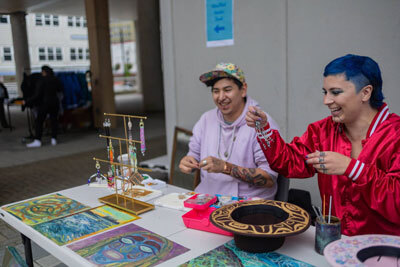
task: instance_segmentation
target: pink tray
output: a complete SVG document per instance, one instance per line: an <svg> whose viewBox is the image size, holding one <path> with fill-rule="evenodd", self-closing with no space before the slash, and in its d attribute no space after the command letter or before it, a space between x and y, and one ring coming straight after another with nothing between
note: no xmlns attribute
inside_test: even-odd
<svg viewBox="0 0 400 267"><path fill-rule="evenodd" d="M209 201L203 204L195 204L196 201L195 201L200 194L197 194L184 201L184 206L186 207L195 209L200 210L204 210L208 209L210 205L214 204L217 200L217 198L216 196L212 197L211 195L206 194L205 197L210 198L211 198Z"/></svg>
<svg viewBox="0 0 400 267"><path fill-rule="evenodd" d="M205 210L199 210L193 209L182 216L182 218L186 227L204 231L220 234L229 236L233 236L233 234L229 232L223 230L215 226L211 223L209 219L210 215L216 208L211 207Z"/></svg>

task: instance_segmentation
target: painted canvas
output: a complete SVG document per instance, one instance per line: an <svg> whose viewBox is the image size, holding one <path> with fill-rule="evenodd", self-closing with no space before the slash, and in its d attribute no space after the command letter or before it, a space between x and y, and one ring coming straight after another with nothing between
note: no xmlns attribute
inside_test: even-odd
<svg viewBox="0 0 400 267"><path fill-rule="evenodd" d="M57 193L58 194L54 194L43 196L8 206L4 208L5 210L28 225L33 225L51 220L57 218L72 214L90 208L90 207L83 204L74 200Z"/></svg>
<svg viewBox="0 0 400 267"><path fill-rule="evenodd" d="M188 251L188 249L161 236L132 223L127 225L105 232L71 244L67 247L97 266L152 266L159 264Z"/></svg>
<svg viewBox="0 0 400 267"><path fill-rule="evenodd" d="M63 245L85 237L126 223L141 218L137 216L109 206L105 205L89 210L85 211L61 218L35 225L32 227L36 230L59 245Z"/></svg>
<svg viewBox="0 0 400 267"><path fill-rule="evenodd" d="M235 246L234 239L224 244L181 265L179 267L199 267L204 266L223 267L227 266L238 267L270 266L274 266L281 267L279 266L304 267L311 267L312 265L295 259L291 257L275 252L263 253L251 253L240 250Z"/></svg>

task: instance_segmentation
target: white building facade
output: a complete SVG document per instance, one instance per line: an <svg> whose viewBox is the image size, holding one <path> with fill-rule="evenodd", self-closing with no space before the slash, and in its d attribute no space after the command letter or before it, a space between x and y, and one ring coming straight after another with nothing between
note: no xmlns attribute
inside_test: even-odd
<svg viewBox="0 0 400 267"><path fill-rule="evenodd" d="M42 65L49 65L57 71L70 70L75 70L85 71L89 69L89 53L87 35L86 20L84 17L72 16L61 16L45 14L27 14L26 19L31 67L32 72L39 71ZM15 71L13 45L11 30L10 17L7 15L0 15L0 76L15 75Z"/></svg>
<svg viewBox="0 0 400 267"><path fill-rule="evenodd" d="M28 36L31 72L39 72L42 65L49 65L56 71L86 71L90 69L90 59L88 41L86 18L81 16L63 16L47 14L28 14L26 17L26 24ZM114 86L115 91L132 91L136 85L135 75L137 71L136 56L136 45L134 25L133 21L117 22L110 23L112 65L115 77ZM4 82L12 95L17 94L15 80L15 67L13 45L10 18L8 15L0 15L0 81Z"/></svg>

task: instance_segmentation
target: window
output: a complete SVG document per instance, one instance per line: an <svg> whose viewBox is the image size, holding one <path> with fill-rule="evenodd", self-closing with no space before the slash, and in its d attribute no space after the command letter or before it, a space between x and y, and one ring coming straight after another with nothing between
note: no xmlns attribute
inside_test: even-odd
<svg viewBox="0 0 400 267"><path fill-rule="evenodd" d="M83 49L82 48L78 48L78 56L79 60L82 60L83 58Z"/></svg>
<svg viewBox="0 0 400 267"><path fill-rule="evenodd" d="M42 19L42 15L40 14L36 14L35 19L35 25L40 26L44 25L43 24Z"/></svg>
<svg viewBox="0 0 400 267"><path fill-rule="evenodd" d="M0 15L0 23L8 23L9 20L9 16L7 15Z"/></svg>
<svg viewBox="0 0 400 267"><path fill-rule="evenodd" d="M47 50L47 57L49 61L53 61L55 57L54 56L54 49L50 47L48 47Z"/></svg>
<svg viewBox="0 0 400 267"><path fill-rule="evenodd" d="M76 60L76 49L74 48L70 48L70 59L72 60Z"/></svg>
<svg viewBox="0 0 400 267"><path fill-rule="evenodd" d="M39 61L45 61L46 59L46 52L44 47L39 47L38 51L39 57Z"/></svg>
<svg viewBox="0 0 400 267"><path fill-rule="evenodd" d="M3 60L6 61L12 61L12 55L11 48L9 47L3 47Z"/></svg>
<svg viewBox="0 0 400 267"><path fill-rule="evenodd" d="M80 27L81 25L80 17L76 16L75 19L75 25L76 27Z"/></svg>
<svg viewBox="0 0 400 267"><path fill-rule="evenodd" d="M87 47L85 53L86 51L86 60L89 60L90 59L89 54L89 50Z"/></svg>
<svg viewBox="0 0 400 267"><path fill-rule="evenodd" d="M54 26L58 26L59 24L59 17L54 15L53 16L53 24Z"/></svg>
<svg viewBox="0 0 400 267"><path fill-rule="evenodd" d="M45 25L51 25L51 19L50 15L44 15L44 19Z"/></svg>
<svg viewBox="0 0 400 267"><path fill-rule="evenodd" d="M73 17L72 16L68 16L67 22L68 21L67 23L69 27L72 27L73 25Z"/></svg>
<svg viewBox="0 0 400 267"><path fill-rule="evenodd" d="M62 49L58 47L56 49L56 60L58 61L62 61Z"/></svg>
<svg viewBox="0 0 400 267"><path fill-rule="evenodd" d="M87 21L85 17L83 19L83 27L87 27Z"/></svg>

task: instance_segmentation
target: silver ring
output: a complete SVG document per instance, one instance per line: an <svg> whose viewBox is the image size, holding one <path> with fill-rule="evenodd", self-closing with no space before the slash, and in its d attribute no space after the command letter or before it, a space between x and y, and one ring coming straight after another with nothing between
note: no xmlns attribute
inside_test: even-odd
<svg viewBox="0 0 400 267"><path fill-rule="evenodd" d="M323 169L325 169L325 165L324 164L320 164L320 168Z"/></svg>
<svg viewBox="0 0 400 267"><path fill-rule="evenodd" d="M206 162L208 161L204 160L202 161L203 165L206 165L208 163Z"/></svg>
<svg viewBox="0 0 400 267"><path fill-rule="evenodd" d="M323 163L324 162L324 158L322 157L319 158L319 163Z"/></svg>

